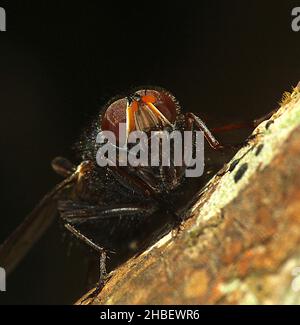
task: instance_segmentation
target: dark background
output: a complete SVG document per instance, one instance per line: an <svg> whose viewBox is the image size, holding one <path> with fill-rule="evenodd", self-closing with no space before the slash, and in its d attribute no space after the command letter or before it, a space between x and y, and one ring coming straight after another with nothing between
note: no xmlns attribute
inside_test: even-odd
<svg viewBox="0 0 300 325"><path fill-rule="evenodd" d="M110 97L133 86L144 84L160 85L172 91L185 109L207 117L209 126L216 126L228 122L253 119L277 107L283 91L288 90L300 80L300 34L291 30L291 10L298 2L273 1L141 1L137 3L109 1L87 1L76 4L70 1L51 2L13 1L0 1L0 5L6 9L7 19L7 32L1 32L0 36L1 184L0 243L17 226L45 193L61 179L50 169L50 161L57 155L73 158L71 147L91 118ZM6 293L0 293L0 303L72 303L84 290L87 266L83 257L85 253L81 248L70 249L70 241L64 238L63 232L56 223L8 279Z"/></svg>

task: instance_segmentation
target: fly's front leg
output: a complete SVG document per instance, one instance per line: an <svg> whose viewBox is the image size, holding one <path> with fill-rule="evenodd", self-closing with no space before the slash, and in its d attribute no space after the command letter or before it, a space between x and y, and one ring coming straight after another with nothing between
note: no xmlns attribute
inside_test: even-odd
<svg viewBox="0 0 300 325"><path fill-rule="evenodd" d="M218 133L247 128L252 129L256 128L259 124L266 120L271 118L271 116L278 110L273 110L261 117L251 121L246 121L238 123L233 123L225 125L219 127L211 128L212 132L206 127L205 123L197 116L192 113L186 113L186 125L187 129L191 128L194 123L200 130L204 132L205 137L213 149L222 149L225 147L238 148L246 144L247 142L235 145L220 145L220 144L213 135L211 132Z"/></svg>
<svg viewBox="0 0 300 325"><path fill-rule="evenodd" d="M211 147L216 150L222 149L224 148L214 136L204 123L199 117L192 113L186 113L185 117L186 129L188 130L192 130L194 125L201 131L203 132L206 139Z"/></svg>
<svg viewBox="0 0 300 325"><path fill-rule="evenodd" d="M185 116L186 129L188 130L192 130L194 125L195 126L201 131L204 133L205 138L209 144L214 150L233 149L238 149L244 146L247 142L232 145L226 144L221 144L215 137L205 124L199 117L192 113L187 113ZM232 126L231 124L230 129L234 129L237 128ZM223 128L226 129L226 127Z"/></svg>
<svg viewBox="0 0 300 325"><path fill-rule="evenodd" d="M154 187L148 182L146 182L137 176L134 176L128 172L126 168L122 168L118 166L110 166L109 168L112 173L117 180L121 184L125 187L138 193L148 198L151 197L155 197L156 195L156 191Z"/></svg>
<svg viewBox="0 0 300 325"><path fill-rule="evenodd" d="M110 168L115 178L125 187L142 194L147 198L152 198L154 202L156 202L158 206L162 208L172 215L176 221L182 219L176 213L170 202L166 203L161 197L159 193L157 193L156 189L152 186L150 182L147 182L138 177L128 173L128 172L125 168L121 168L117 166L112 166Z"/></svg>

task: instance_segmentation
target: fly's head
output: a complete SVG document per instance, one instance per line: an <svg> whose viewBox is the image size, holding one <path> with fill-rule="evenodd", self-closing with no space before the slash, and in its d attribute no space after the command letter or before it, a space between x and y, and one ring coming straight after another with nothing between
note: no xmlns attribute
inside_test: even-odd
<svg viewBox="0 0 300 325"><path fill-rule="evenodd" d="M174 96L165 89L153 87L143 87L125 95L112 99L101 111L94 123L93 133L85 137L84 146L89 150L84 150L83 159L87 159L95 161L100 146L96 140L97 134L108 131L114 135L115 141L114 146L127 152L133 145L128 142L129 136L135 131L142 131L147 135L146 140L149 149L151 146L152 138L151 131L172 131L176 129L182 130L181 128L183 116L178 102ZM131 166L130 163L125 167L129 172L134 174L152 187L158 192L169 192L181 184L183 177L184 168L177 168L171 161L171 166L153 167L150 163L150 149L148 155L148 166ZM117 154L116 164L120 164L120 155ZM105 143L109 142L107 138ZM162 158L159 157L161 163Z"/></svg>
<svg viewBox="0 0 300 325"><path fill-rule="evenodd" d="M158 88L154 89L146 89L139 89L128 95L111 101L106 107L100 121L101 129L102 130L112 131L116 136L117 140L119 139L119 127L120 123L124 124L126 128L126 141L131 131L141 131L148 132L154 130L162 130L166 128L174 128L178 117L180 114L180 107L174 96L166 90Z"/></svg>

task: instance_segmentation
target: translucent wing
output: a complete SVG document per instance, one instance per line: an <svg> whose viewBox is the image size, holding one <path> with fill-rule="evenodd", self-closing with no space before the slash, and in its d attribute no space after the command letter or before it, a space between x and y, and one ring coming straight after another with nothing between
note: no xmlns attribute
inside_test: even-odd
<svg viewBox="0 0 300 325"><path fill-rule="evenodd" d="M55 218L57 211L57 201L62 191L74 183L77 178L77 173L73 173L73 174L54 187L50 192L48 192L33 210L25 219L6 240L0 247L0 265L5 269L7 273L11 272L25 256L31 248L43 234L51 224Z"/></svg>

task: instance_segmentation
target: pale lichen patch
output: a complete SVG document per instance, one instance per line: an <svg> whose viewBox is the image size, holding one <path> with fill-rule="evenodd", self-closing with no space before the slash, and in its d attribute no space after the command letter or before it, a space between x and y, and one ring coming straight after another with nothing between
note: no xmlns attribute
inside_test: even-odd
<svg viewBox="0 0 300 325"><path fill-rule="evenodd" d="M228 172L219 179L218 185L208 200L204 203L200 200L191 208L191 213L198 213L197 219L194 227L198 227L201 222L206 221L216 215L220 214L222 209L235 198L237 197L239 192L246 186L253 175L257 172L265 168L279 151L281 146L284 146L289 135L300 123L300 94L298 90L292 94L289 102L278 110L271 119L275 121L269 128L265 128L268 121L264 121L255 129L253 134L257 134L257 138L252 139L249 144L240 150L233 158L231 162L238 160L239 164L232 172ZM247 164L247 169L237 182L235 182L235 174L241 164ZM261 144L264 145L259 155L256 155L256 150L252 150ZM215 182L218 176L215 176L210 182L211 185ZM201 209L197 210L201 204ZM191 232L195 231L192 227Z"/></svg>

